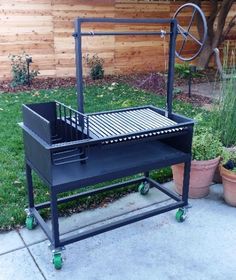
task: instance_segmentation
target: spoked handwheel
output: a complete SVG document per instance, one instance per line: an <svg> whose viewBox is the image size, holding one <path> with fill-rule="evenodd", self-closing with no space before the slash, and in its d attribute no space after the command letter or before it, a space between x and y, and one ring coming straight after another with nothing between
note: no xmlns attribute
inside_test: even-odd
<svg viewBox="0 0 236 280"><path fill-rule="evenodd" d="M177 25L178 33L181 36L182 40L177 40L180 41L180 47L176 48L176 56L180 59L184 61L190 61L194 59L199 55L202 50L206 40L207 36L207 22L204 14L200 8L195 4L191 3L187 3L187 4L182 5L176 12L173 17L177 19ZM196 45L197 47L196 53L190 57L186 56L184 53L185 49L187 49L186 46L188 41L190 41ZM180 25L181 23L181 17L186 19L186 17L185 13L190 11L192 13L190 19L188 23L184 23L184 27ZM198 29L199 37L195 34L196 32L193 34L191 29L196 22L196 28Z"/></svg>

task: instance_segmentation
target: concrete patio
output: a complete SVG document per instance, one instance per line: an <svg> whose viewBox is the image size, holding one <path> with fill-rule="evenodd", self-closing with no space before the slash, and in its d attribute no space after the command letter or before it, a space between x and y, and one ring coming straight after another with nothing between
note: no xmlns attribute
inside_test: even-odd
<svg viewBox="0 0 236 280"><path fill-rule="evenodd" d="M175 219L175 211L170 212L151 218L69 245L63 253L64 263L61 271L56 271L50 262L51 253L47 246L48 242L38 226L33 232L25 229L0 234L0 280L54 279L107 280L147 280L189 279L206 280L232 280L236 279L236 213L234 208L225 204L222 197L222 185L212 185L210 195L204 199L190 200L191 207L188 212L188 217L184 223L177 223ZM133 193L105 207L73 215L69 217L60 219L61 233L65 235L74 233L80 228L94 227L97 222L107 223L111 221L111 217L115 215L115 219L129 215L134 211L140 212L169 202L166 196L152 189L147 196L142 196L137 193ZM173 184L169 182L168 187L172 188ZM127 210L130 214L124 214Z"/></svg>

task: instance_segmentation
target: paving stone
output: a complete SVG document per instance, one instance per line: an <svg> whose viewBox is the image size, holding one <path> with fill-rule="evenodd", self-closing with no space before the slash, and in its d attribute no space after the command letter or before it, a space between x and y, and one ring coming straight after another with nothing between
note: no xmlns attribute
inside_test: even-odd
<svg viewBox="0 0 236 280"><path fill-rule="evenodd" d="M66 258L61 272L55 271L50 261L51 253L47 248L46 242L30 246L31 251L47 279L64 279L103 280L119 280L123 279L136 280L154 280L159 279L163 280L182 279L190 280L194 279L203 280L225 280L236 280L236 256L235 252L236 244L236 221L235 208L227 206L222 199L222 185L211 186L211 192L209 196L203 199L190 200L192 207L188 212L188 219L183 223L177 223L174 218L175 210L99 235L67 246L67 250L63 253Z"/></svg>
<svg viewBox="0 0 236 280"><path fill-rule="evenodd" d="M44 279L29 253L27 249L26 248L15 251L0 256L0 280L15 280L13 279L22 280L42 280Z"/></svg>
<svg viewBox="0 0 236 280"><path fill-rule="evenodd" d="M24 247L24 244L21 239L19 235L16 231L13 231L5 233L0 233L0 255L4 253Z"/></svg>

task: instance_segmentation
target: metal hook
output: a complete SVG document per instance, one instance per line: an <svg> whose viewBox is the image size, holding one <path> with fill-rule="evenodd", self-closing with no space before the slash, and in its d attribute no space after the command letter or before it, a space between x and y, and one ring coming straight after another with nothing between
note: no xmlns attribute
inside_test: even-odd
<svg viewBox="0 0 236 280"><path fill-rule="evenodd" d="M166 34L166 31L164 30L159 31L161 32L161 33L160 37L163 38L165 38Z"/></svg>

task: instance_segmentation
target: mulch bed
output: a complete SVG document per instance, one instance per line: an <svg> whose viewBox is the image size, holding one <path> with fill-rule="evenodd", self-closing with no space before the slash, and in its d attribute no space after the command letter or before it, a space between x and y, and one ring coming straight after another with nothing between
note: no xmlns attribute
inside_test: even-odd
<svg viewBox="0 0 236 280"><path fill-rule="evenodd" d="M59 88L74 87L76 83L76 82L75 78L71 77L67 78L43 78L39 77L41 78L35 78L32 82L30 86L26 85L21 85L16 87L12 87L11 85L11 81L10 80L0 81L0 93L15 92L25 92L34 90L47 89L45 90Z"/></svg>
<svg viewBox="0 0 236 280"><path fill-rule="evenodd" d="M129 84L131 86L157 94L162 96L166 95L166 75L159 73L149 73L147 74L140 74L120 76L119 75L113 76L107 76L101 80L92 80L89 78L85 78L85 85L100 85L109 84L115 82L120 82ZM26 92L34 90L39 90L43 89L47 90L54 89L71 87L75 87L76 83L76 79L74 77L60 78L41 78L41 77L33 80L30 86L26 85L20 86L13 88L11 85L11 81L8 80L4 81L0 81L0 93L16 92ZM175 99L190 103L197 106L202 106L205 104L211 104L213 99L205 97L198 95L192 95L190 99L185 91L174 95L174 99ZM192 83L198 83L205 82L214 81L216 76L215 70L211 70L204 71L201 77L193 78ZM181 79L176 77L174 86L177 88L183 85L186 85L187 83L186 79Z"/></svg>

